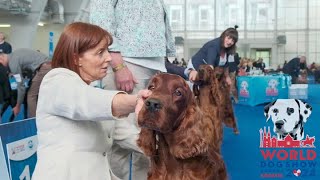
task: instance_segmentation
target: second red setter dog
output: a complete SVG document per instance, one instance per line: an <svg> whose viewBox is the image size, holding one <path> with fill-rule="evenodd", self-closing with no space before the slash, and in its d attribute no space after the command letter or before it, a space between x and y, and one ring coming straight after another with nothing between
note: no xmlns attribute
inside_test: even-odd
<svg viewBox="0 0 320 180"><path fill-rule="evenodd" d="M155 76L150 80L148 88L152 91L152 95L145 100L144 106L141 110L138 117L138 123L141 128L138 144L151 161L151 166L148 175L148 180L223 180L227 178L225 169L221 171L225 164L221 164L222 158L214 147L213 140L213 125L210 119L204 117L197 104L194 96L185 80L179 76L170 74L163 73Z"/></svg>
<svg viewBox="0 0 320 180"><path fill-rule="evenodd" d="M193 89L195 95L199 100L200 106L205 109L210 108L211 113L214 113L210 116L214 118L214 119L218 119L224 123L228 127L233 128L234 133L237 134L239 133L236 120L234 113L231 99L230 94L230 87L227 83L224 73L219 68L213 69L213 67L209 65L202 65L199 67L197 81L194 86ZM220 124L216 124L216 129L220 129ZM222 137L222 130L218 130Z"/></svg>

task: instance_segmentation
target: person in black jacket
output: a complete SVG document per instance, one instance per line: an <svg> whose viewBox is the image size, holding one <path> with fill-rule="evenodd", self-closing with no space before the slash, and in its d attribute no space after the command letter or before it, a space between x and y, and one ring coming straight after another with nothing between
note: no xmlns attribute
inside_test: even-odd
<svg viewBox="0 0 320 180"><path fill-rule="evenodd" d="M234 54L236 50L236 44L238 40L238 32L237 30L238 26L236 25L235 27L229 28L224 31L219 37L208 42L193 56L189 62L187 67L184 72L192 83L195 79L197 75L197 70L201 64L209 64L216 68L217 67L222 67L226 76L227 83L230 85L231 84L231 80L229 76L228 64L228 57L230 54Z"/></svg>
<svg viewBox="0 0 320 180"><path fill-rule="evenodd" d="M291 59L288 63L284 65L282 71L284 72L282 73L289 74L292 78L292 84L296 84L297 82L298 76L299 78L300 69L302 69L306 68L306 58L305 56L302 56L298 57Z"/></svg>
<svg viewBox="0 0 320 180"><path fill-rule="evenodd" d="M1 64L0 65L0 115L0 125L2 121L1 115L2 117L2 108L5 103L10 97L10 88L8 76L8 68L7 68Z"/></svg>

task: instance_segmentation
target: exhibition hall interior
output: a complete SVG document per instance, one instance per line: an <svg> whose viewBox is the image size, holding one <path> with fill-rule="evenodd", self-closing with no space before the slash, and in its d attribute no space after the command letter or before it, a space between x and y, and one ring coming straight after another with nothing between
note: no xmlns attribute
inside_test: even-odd
<svg viewBox="0 0 320 180"><path fill-rule="evenodd" d="M320 179L319 141L320 91L320 0L314 0L18 0L0 0L0 169L0 180L60 179L65 180L81 179L106 180L112 179L135 180L203 180L312 179Z"/></svg>

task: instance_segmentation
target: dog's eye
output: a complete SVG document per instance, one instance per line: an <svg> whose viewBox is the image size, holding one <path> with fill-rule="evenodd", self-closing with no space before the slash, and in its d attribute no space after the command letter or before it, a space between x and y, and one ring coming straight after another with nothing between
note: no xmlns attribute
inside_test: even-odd
<svg viewBox="0 0 320 180"><path fill-rule="evenodd" d="M307 103L306 108L310 109L312 107L308 104Z"/></svg>
<svg viewBox="0 0 320 180"><path fill-rule="evenodd" d="M149 87L148 85L148 90L154 90L156 88L152 85L150 85Z"/></svg>
<svg viewBox="0 0 320 180"><path fill-rule="evenodd" d="M294 114L294 108L289 108L288 107L287 112L292 114L293 112Z"/></svg>
<svg viewBox="0 0 320 180"><path fill-rule="evenodd" d="M181 96L182 94L179 90L175 90L174 94L177 96Z"/></svg>
<svg viewBox="0 0 320 180"><path fill-rule="evenodd" d="M276 109L273 109L274 114L275 113L278 113L279 112L278 109L274 108Z"/></svg>
<svg viewBox="0 0 320 180"><path fill-rule="evenodd" d="M308 114L308 111L306 110L305 109L304 114Z"/></svg>

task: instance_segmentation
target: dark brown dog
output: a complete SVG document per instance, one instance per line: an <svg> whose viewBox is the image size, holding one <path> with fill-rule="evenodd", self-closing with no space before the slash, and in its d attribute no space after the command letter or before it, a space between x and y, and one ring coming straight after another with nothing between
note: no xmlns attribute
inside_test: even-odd
<svg viewBox="0 0 320 180"><path fill-rule="evenodd" d="M200 108L204 115L202 116L211 120L214 127L214 144L217 151L220 153L223 136L223 119L224 115L223 114L224 108L219 104L224 100L223 93L221 93L219 85L221 84L216 76L212 66L206 65L200 65L198 72L197 79L193 86L193 91L197 99Z"/></svg>
<svg viewBox="0 0 320 180"><path fill-rule="evenodd" d="M201 110L205 110L206 108L210 108L213 114L211 116L215 120L219 119L228 127L233 128L235 134L238 134L239 132L236 121L230 96L230 86L227 84L223 69L219 68L212 69L214 68L209 65L200 65L198 72L198 76L193 89L195 95L199 100L202 99L200 102ZM222 135L222 131L219 130L220 125L216 123L217 133ZM221 139L217 138L216 140Z"/></svg>
<svg viewBox="0 0 320 180"><path fill-rule="evenodd" d="M230 87L226 81L226 76L223 69L218 67L218 68L213 69L215 70L216 79L217 77L219 81L219 86L218 84L219 90L219 94L221 94L220 105L223 109L222 116L223 121L226 126L232 128L235 134L239 134L239 131L237 126L237 122L235 117L231 99L230 94Z"/></svg>
<svg viewBox="0 0 320 180"><path fill-rule="evenodd" d="M141 128L141 132L138 140L138 144L145 153L151 159L151 166L148 175L148 180L211 180L215 179L220 180L226 179L226 172L218 172L221 167L221 163L222 159L219 153L215 150L213 142L213 124L208 118L204 118L202 113L196 103L194 96L185 80L179 76L170 74L163 73L154 76L150 81L148 88L152 91L152 95L145 100L144 106L141 110L138 117L138 123Z"/></svg>

